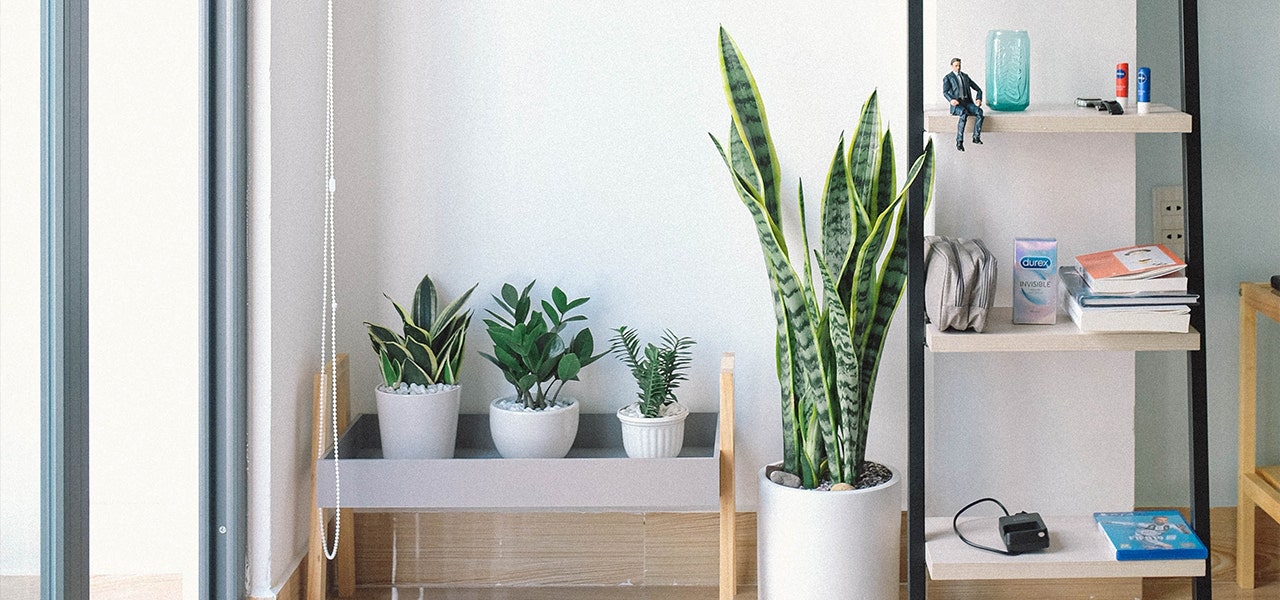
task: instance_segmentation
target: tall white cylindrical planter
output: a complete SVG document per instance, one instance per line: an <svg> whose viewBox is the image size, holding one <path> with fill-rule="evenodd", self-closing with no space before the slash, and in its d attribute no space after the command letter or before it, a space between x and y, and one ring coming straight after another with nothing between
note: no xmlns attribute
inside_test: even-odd
<svg viewBox="0 0 1280 600"><path fill-rule="evenodd" d="M673 403L666 406L660 416L651 418L641 417L636 403L618 409L617 416L621 424L624 449L629 458L668 458L678 456L682 450L684 438L685 421L689 413L688 409L679 403Z"/></svg>
<svg viewBox="0 0 1280 600"><path fill-rule="evenodd" d="M576 437L579 420L579 402L571 398L562 398L568 405L533 411L509 410L501 406L514 398L507 397L493 400L489 409L490 431L495 447L503 458L564 458L568 453Z"/></svg>
<svg viewBox="0 0 1280 600"><path fill-rule="evenodd" d="M460 386L454 386L447 390L425 394L395 394L384 391L382 385L375 389L379 428L383 457L391 459L411 459L452 458L454 454L460 399Z"/></svg>
<svg viewBox="0 0 1280 600"><path fill-rule="evenodd" d="M806 600L816 598L838 598L854 600L879 600L898 597L901 506L900 478L895 470L887 483L869 489L842 491L816 491L790 488L773 483L766 475L766 468L758 472L759 503L757 528L759 600Z"/></svg>

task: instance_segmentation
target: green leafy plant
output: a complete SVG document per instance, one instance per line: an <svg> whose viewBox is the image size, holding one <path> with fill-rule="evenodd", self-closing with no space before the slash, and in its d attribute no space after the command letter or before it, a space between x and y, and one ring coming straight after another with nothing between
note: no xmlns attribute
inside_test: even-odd
<svg viewBox="0 0 1280 600"><path fill-rule="evenodd" d="M734 188L752 216L767 265L776 316L776 367L781 388L784 470L799 475L805 488L813 488L825 480L855 485L864 466L871 403L886 330L901 297L907 276L906 194L913 184L924 185L926 204L932 196L934 165L932 141L912 164L903 187L898 189L891 134L882 131L876 93L862 106L859 122L846 155L844 135L840 137L829 169L821 207L821 248L810 251L802 184L797 190L803 262L799 271L788 252L780 207L780 172L759 90L742 54L723 27L719 33L721 71L732 119L727 148L711 136L730 172Z"/></svg>
<svg viewBox="0 0 1280 600"><path fill-rule="evenodd" d="M683 372L690 366L692 356L691 349L695 342L691 338L675 336L670 330L664 330L661 347L649 342L641 352L636 330L622 326L616 329L610 351L618 356L631 371L639 387L638 407L645 418L659 418L661 408L676 401L675 390L687 377Z"/></svg>
<svg viewBox="0 0 1280 600"><path fill-rule="evenodd" d="M539 410L553 406L565 383L578 380L579 371L605 354L593 355L594 343L590 330L584 327L567 341L562 335L570 323L587 320L585 316L570 313L587 302L589 298L570 299L559 287L553 288L550 301L541 300L542 311L535 310L530 294L534 281L519 292L510 284L503 284L500 297L493 296L503 314L486 309L491 318L484 321L494 345L494 354L480 354L500 369L506 380L516 388L516 398L528 408Z"/></svg>
<svg viewBox="0 0 1280 600"><path fill-rule="evenodd" d="M403 336L383 326L365 322L374 350L378 357L381 372L386 387L394 389L401 383L428 385L439 383L455 385L462 362L467 328L473 312L461 310L476 286L437 312L437 296L435 286L428 274L424 276L416 288L411 308L409 312L385 294L392 303L402 320Z"/></svg>

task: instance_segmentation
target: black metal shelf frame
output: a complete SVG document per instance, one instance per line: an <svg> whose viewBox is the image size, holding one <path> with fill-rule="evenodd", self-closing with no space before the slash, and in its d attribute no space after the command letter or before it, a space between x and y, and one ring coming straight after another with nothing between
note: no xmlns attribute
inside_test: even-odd
<svg viewBox="0 0 1280 600"><path fill-rule="evenodd" d="M910 242L907 314L911 316L908 343L909 394L908 539L908 589L910 600L926 600L927 568L925 560L925 363L924 280L915 274L923 274L924 201L922 185L914 185L909 194L908 233ZM1182 0L1180 10L1182 69L1182 110L1192 116L1192 130L1182 136L1184 178L1187 275L1191 286L1204 291L1203 213L1202 203L1201 122L1197 0ZM1192 310L1191 326L1201 332L1200 350L1188 351L1188 395L1190 495L1190 523L1206 546L1210 546L1209 486L1208 471L1206 298ZM908 123L908 156L915 157L923 153L925 140L923 86L924 0L909 0L907 5ZM1193 597L1197 600L1211 600L1211 560L1206 558L1205 575L1193 579Z"/></svg>

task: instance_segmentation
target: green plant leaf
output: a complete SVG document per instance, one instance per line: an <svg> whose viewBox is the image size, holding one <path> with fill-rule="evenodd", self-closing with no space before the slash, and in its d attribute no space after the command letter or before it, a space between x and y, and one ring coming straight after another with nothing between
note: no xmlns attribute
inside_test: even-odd
<svg viewBox="0 0 1280 600"><path fill-rule="evenodd" d="M744 181L744 185L753 197L764 199L761 191L760 177L755 165L736 127L731 118L729 130L729 158L733 169Z"/></svg>
<svg viewBox="0 0 1280 600"><path fill-rule="evenodd" d="M519 294L514 286L506 282L501 289L501 299L507 307L513 308L519 303Z"/></svg>
<svg viewBox="0 0 1280 600"><path fill-rule="evenodd" d="M428 384L436 382L436 375L439 371L439 363L434 351L428 346L421 343L414 339L410 338L406 340L405 347L408 352L410 359L409 364L414 364L422 373Z"/></svg>
<svg viewBox="0 0 1280 600"><path fill-rule="evenodd" d="M425 330L415 324L406 322L404 325L405 338L411 338L420 343L426 345L431 345L432 341L432 334Z"/></svg>
<svg viewBox="0 0 1280 600"><path fill-rule="evenodd" d="M560 315L549 301L543 300L541 304L545 313L549 318L552 324L557 326L561 324Z"/></svg>
<svg viewBox="0 0 1280 600"><path fill-rule="evenodd" d="M416 288L412 304L412 318L414 323L423 328L430 328L436 314L437 302L436 287L428 275L424 275Z"/></svg>
<svg viewBox="0 0 1280 600"><path fill-rule="evenodd" d="M875 203L867 207L868 215L878 214L893 202L899 193L896 187L896 169L891 131L886 130L881 140L881 146L876 158L878 165L878 169L874 185L875 189L872 199Z"/></svg>
<svg viewBox="0 0 1280 600"><path fill-rule="evenodd" d="M560 360L557 369L557 378L564 381L576 380L582 365L580 361L576 355L572 353L566 353Z"/></svg>
<svg viewBox="0 0 1280 600"><path fill-rule="evenodd" d="M554 287L552 291L552 300L561 313L569 310L567 295L558 287ZM548 311L549 314L552 311Z"/></svg>
<svg viewBox="0 0 1280 600"><path fill-rule="evenodd" d="M860 422L862 413L865 409L862 402L863 398L859 393L858 362L859 357L851 331L846 308L842 305L836 290L836 283L825 261L819 259L819 268L824 286L824 297L827 304L830 321L828 328L835 362L834 388L837 394L838 403L831 407L832 418L835 423L836 451L829 454L829 462L833 457L841 462L830 464L831 472L835 481L853 483L855 464L849 464L847 450L853 448L856 440L853 428Z"/></svg>
<svg viewBox="0 0 1280 600"><path fill-rule="evenodd" d="M526 296L522 296L518 301L515 307L514 318L516 323L524 322L529 317L529 313L531 306L531 300Z"/></svg>
<svg viewBox="0 0 1280 600"><path fill-rule="evenodd" d="M880 146L881 131L877 92L875 90L863 105L860 114L853 141L849 148L848 169L857 199L861 201L869 216L877 214L881 211L873 211L867 203L874 203L873 188L877 165L877 152Z"/></svg>
<svg viewBox="0 0 1280 600"><path fill-rule="evenodd" d="M389 388L395 388L401 382L401 369L398 363L394 361L388 356L386 352L379 352L378 356L379 360L380 369L385 385Z"/></svg>
<svg viewBox="0 0 1280 600"><path fill-rule="evenodd" d="M400 305L384 293L384 297L388 299L393 305L404 324L414 324L412 315L408 312Z"/></svg>
<svg viewBox="0 0 1280 600"><path fill-rule="evenodd" d="M432 383L429 377L419 365L410 360L406 360L401 363L403 381L410 384L416 384L426 386Z"/></svg>
<svg viewBox="0 0 1280 600"><path fill-rule="evenodd" d="M721 70L727 99L732 113L733 122L758 173L764 209L773 222L781 222L779 207L779 187L780 173L769 131L764 106L758 88L745 59L727 31L721 26L719 33Z"/></svg>
<svg viewBox="0 0 1280 600"><path fill-rule="evenodd" d="M426 323L420 323L421 326L429 328L432 337L438 336L441 330L464 314L469 320L470 311L462 312L462 308L476 288L475 284L470 289L440 310L440 311L434 320Z"/></svg>
<svg viewBox="0 0 1280 600"><path fill-rule="evenodd" d="M852 216L853 208L848 186L848 174L845 166L844 149L844 138L841 134L829 171L821 205L822 228L821 226L823 256L827 265L844 266L852 249L852 243L854 235L853 226L855 222Z"/></svg>

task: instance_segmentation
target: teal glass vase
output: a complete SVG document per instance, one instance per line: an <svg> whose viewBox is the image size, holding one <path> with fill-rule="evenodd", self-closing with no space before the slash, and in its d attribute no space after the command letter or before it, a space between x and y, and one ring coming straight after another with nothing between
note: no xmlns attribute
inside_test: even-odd
<svg viewBox="0 0 1280 600"><path fill-rule="evenodd" d="M1023 30L991 30L987 35L986 56L986 99L988 107L1000 111L1023 111L1029 104L1030 54L1030 40L1027 32Z"/></svg>

